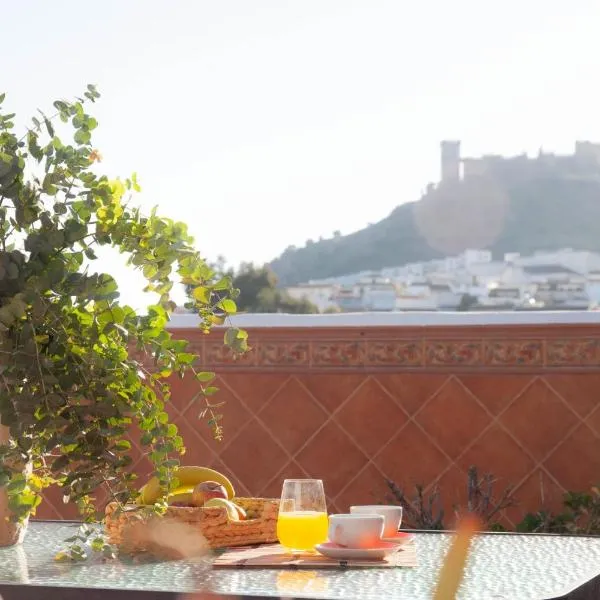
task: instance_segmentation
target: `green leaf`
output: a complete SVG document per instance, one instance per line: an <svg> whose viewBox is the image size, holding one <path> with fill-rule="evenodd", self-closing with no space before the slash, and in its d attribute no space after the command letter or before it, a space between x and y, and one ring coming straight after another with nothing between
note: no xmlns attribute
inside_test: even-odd
<svg viewBox="0 0 600 600"><path fill-rule="evenodd" d="M210 289L205 287L200 286L193 289L192 295L195 300L204 304L210 304L210 299L211 293Z"/></svg>
<svg viewBox="0 0 600 600"><path fill-rule="evenodd" d="M98 537L94 539L93 539L91 543L91 549L97 552L102 552L104 548L105 544L104 540L102 538Z"/></svg>
<svg viewBox="0 0 600 600"><path fill-rule="evenodd" d="M182 352L177 354L177 362L181 365L189 365L193 363L196 359L197 358L195 354Z"/></svg>
<svg viewBox="0 0 600 600"><path fill-rule="evenodd" d="M231 287L232 283L232 279L228 276L226 276L222 278L213 286L213 290L218 291L222 291L227 290Z"/></svg>
<svg viewBox="0 0 600 600"><path fill-rule="evenodd" d="M84 145L88 145L91 139L91 135L89 131L82 129L78 129L74 135L74 140L77 144Z"/></svg>
<svg viewBox="0 0 600 600"><path fill-rule="evenodd" d="M220 301L216 306L221 309L225 312L229 314L235 314L237 311L236 303L232 300L227 298Z"/></svg>
<svg viewBox="0 0 600 600"><path fill-rule="evenodd" d="M25 489L27 484L26 480L24 476L19 474L13 477L8 484L6 488L8 493L11 495L14 494L18 494L22 493Z"/></svg>
<svg viewBox="0 0 600 600"><path fill-rule="evenodd" d="M139 192L137 193L141 192L141 188L138 182L137 177L137 173L134 172L131 177L131 179L134 191Z"/></svg>
<svg viewBox="0 0 600 600"><path fill-rule="evenodd" d="M48 133L50 137L54 137L55 134L54 129L50 121L47 117L44 117L44 122L46 126Z"/></svg>
<svg viewBox="0 0 600 600"><path fill-rule="evenodd" d="M216 374L212 372L200 372L196 374L196 379L202 383L207 383L214 380L216 376Z"/></svg>
<svg viewBox="0 0 600 600"><path fill-rule="evenodd" d="M155 264L149 263L143 266L143 275L148 279L152 279L158 272L158 268Z"/></svg>
<svg viewBox="0 0 600 600"><path fill-rule="evenodd" d="M236 328L229 328L224 335L224 343L229 346L233 345L240 340L244 340L248 337L247 333L243 330Z"/></svg>

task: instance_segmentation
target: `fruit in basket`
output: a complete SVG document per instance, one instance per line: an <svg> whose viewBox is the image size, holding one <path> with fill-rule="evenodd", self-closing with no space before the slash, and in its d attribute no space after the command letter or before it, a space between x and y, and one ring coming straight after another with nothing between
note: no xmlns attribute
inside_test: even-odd
<svg viewBox="0 0 600 600"><path fill-rule="evenodd" d="M214 481L205 481L194 487L192 495L192 502L197 506L201 507L208 501L215 498L228 499L227 491L223 485Z"/></svg>
<svg viewBox="0 0 600 600"><path fill-rule="evenodd" d="M234 503L233 503L238 513L239 519L240 520L247 520L247 515L245 510L240 506Z"/></svg>
<svg viewBox="0 0 600 600"><path fill-rule="evenodd" d="M204 508L224 508L227 513L228 519L234 521L239 521L240 519L238 511L236 505L232 502L228 500L221 498L213 498L204 503Z"/></svg>
<svg viewBox="0 0 600 600"><path fill-rule="evenodd" d="M226 489L227 498L233 498L235 494L233 486L230 480L224 475L215 470L206 467L194 466L181 466L173 473L179 482L179 487L191 487L192 489L200 483L207 481L213 481L222 485ZM161 492L158 478L152 477L141 489L139 494L138 503L148 505L153 504L160 498Z"/></svg>
<svg viewBox="0 0 600 600"><path fill-rule="evenodd" d="M184 486L178 488L172 492L168 495L167 502L169 506L186 507L190 507L194 506L193 499L193 487L188 486Z"/></svg>

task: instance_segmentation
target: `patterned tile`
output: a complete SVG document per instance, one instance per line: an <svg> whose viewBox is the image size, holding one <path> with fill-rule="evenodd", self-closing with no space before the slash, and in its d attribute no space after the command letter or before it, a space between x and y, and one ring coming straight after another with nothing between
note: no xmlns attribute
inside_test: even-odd
<svg viewBox="0 0 600 600"><path fill-rule="evenodd" d="M75 506L71 505L65 505L62 500L62 494L59 486L52 486L44 491L43 501L37 509L34 519L39 520L46 520L77 519L77 510Z"/></svg>
<svg viewBox="0 0 600 600"><path fill-rule="evenodd" d="M169 377L168 383L169 383L171 390L171 397L169 403L167 404L167 408L171 414L180 414L187 406L198 390L197 385L200 385L191 376L187 376L183 379L176 375Z"/></svg>
<svg viewBox="0 0 600 600"><path fill-rule="evenodd" d="M449 376L446 374L426 373L384 374L378 374L374 376L381 385L393 396L409 415L413 415L417 411L445 384Z"/></svg>
<svg viewBox="0 0 600 600"><path fill-rule="evenodd" d="M366 375L362 374L348 373L341 374L323 373L312 373L305 375L303 374L298 376L299 381L303 384L320 403L324 408L330 412L336 411L339 407L366 379Z"/></svg>
<svg viewBox="0 0 600 600"><path fill-rule="evenodd" d="M271 433L291 455L295 454L328 418L327 414L312 398L310 394L296 378L292 377L279 389L259 414L259 418Z"/></svg>
<svg viewBox="0 0 600 600"><path fill-rule="evenodd" d="M595 410L585 419L585 423L596 433L596 435L600 436L600 406Z"/></svg>
<svg viewBox="0 0 600 600"><path fill-rule="evenodd" d="M253 487L254 483L251 479L249 482L250 487L246 486L244 482L244 479L230 469L228 465L224 464L220 459L216 458L212 463L207 466L222 473L229 478L234 486L236 496L241 497L251 497L258 496L259 491L257 487Z"/></svg>
<svg viewBox="0 0 600 600"><path fill-rule="evenodd" d="M547 341L547 362L548 366L575 366L577 367L587 365L597 366L600 361L600 340L596 339L574 339L556 340L555 339Z"/></svg>
<svg viewBox="0 0 600 600"><path fill-rule="evenodd" d="M368 378L333 417L351 436L353 440L370 456L379 450L406 422L408 418L405 413L375 379Z"/></svg>
<svg viewBox="0 0 600 600"><path fill-rule="evenodd" d="M497 479L499 488L518 485L533 469L534 463L523 448L518 445L508 433L498 425L494 424L484 432L482 436L457 460L457 463L466 473L471 465L476 466L481 474L490 473Z"/></svg>
<svg viewBox="0 0 600 600"><path fill-rule="evenodd" d="M312 361L315 366L356 366L365 364L366 354L366 347L363 341L348 342L342 341L319 341L312 342Z"/></svg>
<svg viewBox="0 0 600 600"><path fill-rule="evenodd" d="M544 463L544 467L549 471L566 490L573 491L585 491L600 483L600 440L587 425L582 424L572 432L569 436L552 454Z"/></svg>
<svg viewBox="0 0 600 600"><path fill-rule="evenodd" d="M367 360L369 365L376 366L417 367L423 366L424 362L423 344L422 340L399 340L383 341L373 340L368 342L367 347Z"/></svg>
<svg viewBox="0 0 600 600"><path fill-rule="evenodd" d="M436 479L449 466L449 462L445 455L439 450L425 433L416 425L411 420L404 428L399 431L393 439L373 460L386 477L402 487L412 487L416 484L428 485Z"/></svg>
<svg viewBox="0 0 600 600"><path fill-rule="evenodd" d="M235 480L241 481L253 495L257 495L283 467L289 460L284 451L272 438L268 432L256 419L252 419L248 425L239 433L234 444L228 445L221 454L221 461L236 474Z"/></svg>
<svg viewBox="0 0 600 600"><path fill-rule="evenodd" d="M192 405L183 415L173 417L171 421L178 427L178 433L183 438L189 452L192 446L197 445L203 450L210 451L217 454L226 442L217 443L214 437L213 431L206 418L199 418L199 414L201 409L199 405Z"/></svg>
<svg viewBox="0 0 600 600"><path fill-rule="evenodd" d="M270 498L279 498L281 494L282 486L285 479L302 479L308 477L307 473L294 461L289 461L260 492L260 496Z"/></svg>
<svg viewBox="0 0 600 600"><path fill-rule="evenodd" d="M580 417L585 417L595 408L600 404L600 399L598 395L598 390L600 390L600 373L587 373L583 372L569 373L545 373L543 378L548 385L559 394Z"/></svg>
<svg viewBox="0 0 600 600"><path fill-rule="evenodd" d="M334 423L330 421L317 434L310 444L303 448L295 458L298 463L311 478L324 478L327 494L334 497L340 492L367 463L368 459L350 438Z"/></svg>
<svg viewBox="0 0 600 600"><path fill-rule="evenodd" d="M500 420L505 426L537 460L542 460L556 445L562 441L578 419L559 397L540 379L536 379L501 416Z"/></svg>
<svg viewBox="0 0 600 600"><path fill-rule="evenodd" d="M543 340L485 340L485 364L492 366L539 366L543 365Z"/></svg>
<svg viewBox="0 0 600 600"><path fill-rule="evenodd" d="M205 398L199 398L189 405L179 418L175 418L174 422L181 430L181 434L185 442L189 443L189 439L199 438L214 452L218 454L226 447L245 424L251 420L252 415L224 383L216 381L219 391L214 395L209 397L210 404L215 407L212 411L217 415L223 415L219 423L224 429L224 440L220 442L214 439L214 433L208 421L210 417L199 418L206 407Z"/></svg>
<svg viewBox="0 0 600 600"><path fill-rule="evenodd" d="M475 374L462 374L458 377L462 384L484 405L487 410L496 415L506 408L525 388L532 380L532 375L505 373L501 374L491 373L479 373Z"/></svg>
<svg viewBox="0 0 600 600"><path fill-rule="evenodd" d="M389 489L382 474L373 464L369 463L366 467L359 472L356 476L343 490L336 498L336 503L341 511L348 512L351 506L355 505L374 504L388 504Z"/></svg>
<svg viewBox="0 0 600 600"><path fill-rule="evenodd" d="M258 347L257 356L258 363L264 366L290 366L297 367L308 366L310 361L309 342L299 342L301 343L291 342L284 343L278 342L261 342Z"/></svg>
<svg viewBox="0 0 600 600"><path fill-rule="evenodd" d="M469 446L491 422L491 417L481 406L478 402L456 378L451 378L431 399L420 412L416 414L415 419L433 440L453 459Z"/></svg>
<svg viewBox="0 0 600 600"><path fill-rule="evenodd" d="M474 367L482 364L482 343L480 340L470 341L457 340L447 341L428 341L426 343L426 364L432 366L457 366L455 365Z"/></svg>
<svg viewBox="0 0 600 600"><path fill-rule="evenodd" d="M195 420L179 419L174 422L178 428L178 434L183 438L186 449L186 453L181 459L182 463L193 465L207 465L214 460L226 446L226 441L220 442L216 441L210 432L210 428L205 420ZM203 435L198 434L201 431Z"/></svg>
<svg viewBox="0 0 600 600"><path fill-rule="evenodd" d="M288 379L288 375L279 373L249 372L242 373L227 372L220 374L220 379L224 380L226 384L241 401L254 413L259 412L264 406L283 385Z"/></svg>

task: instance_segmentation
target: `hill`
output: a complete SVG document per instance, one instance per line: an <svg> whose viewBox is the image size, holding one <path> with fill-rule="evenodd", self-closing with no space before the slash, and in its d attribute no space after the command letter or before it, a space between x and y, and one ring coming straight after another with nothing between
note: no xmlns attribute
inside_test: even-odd
<svg viewBox="0 0 600 600"><path fill-rule="evenodd" d="M367 270L374 270L458 254L467 248L487 248L499 259L506 252L532 253L537 250L568 248L600 251L600 179L593 177L569 177L549 174L545 176L504 181L490 177L471 177L462 181L446 182L431 188L419 201L400 205L386 218L352 234L309 243L303 248L289 248L270 265L279 278L280 284L287 285Z"/></svg>

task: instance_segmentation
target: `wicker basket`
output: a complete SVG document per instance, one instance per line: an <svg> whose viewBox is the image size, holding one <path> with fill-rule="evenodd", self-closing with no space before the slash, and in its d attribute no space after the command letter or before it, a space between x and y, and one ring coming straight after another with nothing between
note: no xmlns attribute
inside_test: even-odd
<svg viewBox="0 0 600 600"><path fill-rule="evenodd" d="M279 499L249 498L236 498L235 502L247 512L249 518L242 521L233 521L228 518L226 509L218 507L203 508L195 507L169 507L163 516L151 515L147 511L120 509L116 503L109 504L106 508L105 528L109 542L127 553L146 553L165 558L179 558L199 553L208 546L214 548L272 543L277 541L276 527L279 507Z"/></svg>

